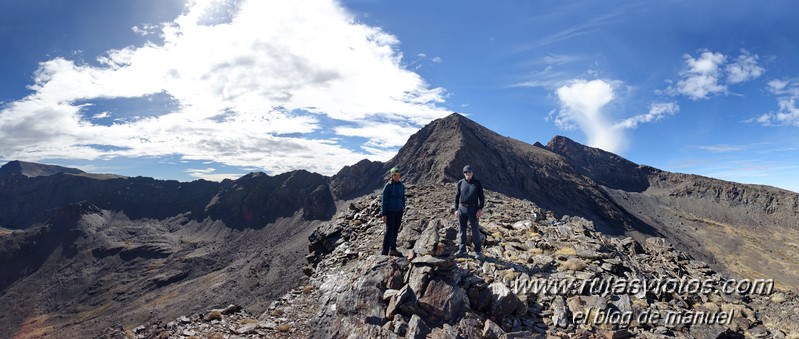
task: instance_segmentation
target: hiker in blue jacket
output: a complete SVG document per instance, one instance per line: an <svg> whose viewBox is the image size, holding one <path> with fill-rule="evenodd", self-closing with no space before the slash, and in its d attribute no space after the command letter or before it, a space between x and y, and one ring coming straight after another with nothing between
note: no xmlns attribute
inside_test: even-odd
<svg viewBox="0 0 799 339"><path fill-rule="evenodd" d="M382 246L382 255L403 256L396 248L396 243L404 209L406 205L405 192L405 188L400 179L400 169L394 166L390 171L391 176L389 181L384 185L381 200L381 213L383 221L387 227Z"/></svg>
<svg viewBox="0 0 799 339"><path fill-rule="evenodd" d="M468 220L471 225L472 239L474 246L476 258L482 260L483 256L481 252L481 238L478 220L482 215L485 202L485 198L482 185L475 177L471 165L467 165L463 168L464 178L458 182L455 197L455 214L459 222L460 230L460 243L458 251L455 253L456 257L461 257L466 255L466 244L467 236L466 229Z"/></svg>

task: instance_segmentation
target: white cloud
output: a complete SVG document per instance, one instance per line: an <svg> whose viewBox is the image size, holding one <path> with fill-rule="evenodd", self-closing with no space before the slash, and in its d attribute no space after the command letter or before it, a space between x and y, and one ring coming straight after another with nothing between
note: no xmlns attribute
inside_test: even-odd
<svg viewBox="0 0 799 339"><path fill-rule="evenodd" d="M422 125L451 112L438 106L445 101L446 92L441 88L432 88L419 75L404 68L397 38L377 28L358 23L337 2L330 0L284 2L266 1L192 1L184 13L173 21L156 27L144 25L133 31L159 30L163 43L151 43L109 51L99 58L97 66L82 64L59 57L41 63L30 86L33 94L14 102L6 103L0 111L0 154L11 159L34 160L48 158L96 159L105 157L178 155L191 160L212 160L231 166L255 166L277 173L300 168L330 174L363 158L383 157ZM118 121L111 126L93 125L81 103L96 99L137 98L159 93L172 97L178 108L161 115ZM334 134L368 137L363 151L349 148L337 142ZM390 117L400 128L386 130L383 117ZM106 148L87 146L99 144L113 146ZM114 111L117 118L125 113Z"/></svg>
<svg viewBox="0 0 799 339"><path fill-rule="evenodd" d="M636 128L643 123L654 123L679 111L679 106L673 102L658 102L650 104L648 113L637 115L629 118L614 122L610 114L605 111L605 107L616 98L615 89L622 85L620 82L613 82L605 80L572 80L569 84L560 87L555 91L561 104L561 109L549 112L549 118L554 118L555 123L559 128L567 130L580 129L587 137L589 146L596 147L614 153L621 153L627 146L627 130Z"/></svg>
<svg viewBox="0 0 799 339"><path fill-rule="evenodd" d="M676 87L669 87L666 92L673 95L684 95L694 100L705 99L713 95L728 93L728 86L759 78L766 70L758 64L759 56L742 49L740 54L732 63L727 63L729 58L722 53L707 51L701 53L699 57L695 58L687 54L683 55L687 68L680 73L681 80L677 82Z"/></svg>
<svg viewBox="0 0 799 339"><path fill-rule="evenodd" d="M694 100L706 98L709 95L726 92L727 88L726 86L719 84L720 66L726 61L726 57L720 53L714 53L707 51L702 53L700 57L696 59L685 53L684 58L689 68L682 75L683 79L677 82L677 92L687 96Z"/></svg>
<svg viewBox="0 0 799 339"><path fill-rule="evenodd" d="M799 127L799 108L796 103L798 97L794 96L783 98L778 98L778 111L764 114L753 120L750 119L748 122L757 122L766 126L795 126Z"/></svg>
<svg viewBox="0 0 799 339"><path fill-rule="evenodd" d="M561 103L562 107L555 118L555 124L564 129L570 129L577 127L586 134L589 146L600 148L610 152L620 152L624 145L624 137L603 113L602 108L614 99L614 90L610 82L603 80L574 80L568 85L562 86L555 91Z"/></svg>
<svg viewBox="0 0 799 339"><path fill-rule="evenodd" d="M768 82L768 90L773 94L777 95L778 107L777 111L766 113L756 118L749 119L745 122L756 122L766 126L795 126L799 127L799 107L797 107L797 101L799 101L799 80L793 79L786 79L784 80L776 79Z"/></svg>
<svg viewBox="0 0 799 339"><path fill-rule="evenodd" d="M192 177L198 178L206 180L219 182L225 179L230 179L234 180L240 178L247 173L213 173L217 170L213 168L208 168L204 169L188 169L184 171Z"/></svg>
<svg viewBox="0 0 799 339"><path fill-rule="evenodd" d="M779 95L795 96L799 96L799 79L775 79L768 82L767 88L772 94Z"/></svg>
<svg viewBox="0 0 799 339"><path fill-rule="evenodd" d="M769 81L768 86L769 90L774 93L779 93L785 89L789 83L790 82L782 80L776 79L775 80Z"/></svg>
<svg viewBox="0 0 799 339"><path fill-rule="evenodd" d="M140 26L142 27L136 26L134 26L130 29L135 33L142 36L147 36L155 33L159 30L159 26L158 25L150 24L144 24Z"/></svg>
<svg viewBox="0 0 799 339"><path fill-rule="evenodd" d="M698 148L704 150L716 153L735 152L745 150L747 147L744 145L730 145L722 144L719 145L698 146Z"/></svg>
<svg viewBox="0 0 799 339"><path fill-rule="evenodd" d="M648 113L639 115L617 122L614 127L622 129L633 129L643 123L657 122L669 115L673 115L679 111L679 106L673 102L668 102L666 103L654 103L650 104L650 108Z"/></svg>
<svg viewBox="0 0 799 339"><path fill-rule="evenodd" d="M707 151L715 153L727 153L734 152L747 151L755 149L759 149L758 153L770 152L774 152L773 143L769 142L757 142L759 143L741 144L737 145L723 144L709 145L697 146L697 148Z"/></svg>
<svg viewBox="0 0 799 339"><path fill-rule="evenodd" d="M92 119L99 119L106 118L110 116L110 113L106 111L107 112L102 112L94 115L93 114Z"/></svg>
<svg viewBox="0 0 799 339"><path fill-rule="evenodd" d="M758 65L758 61L759 57L757 55L753 55L744 50L734 63L729 64L726 66L727 76L727 81L732 84L744 82L760 77L765 71L765 70L762 66Z"/></svg>

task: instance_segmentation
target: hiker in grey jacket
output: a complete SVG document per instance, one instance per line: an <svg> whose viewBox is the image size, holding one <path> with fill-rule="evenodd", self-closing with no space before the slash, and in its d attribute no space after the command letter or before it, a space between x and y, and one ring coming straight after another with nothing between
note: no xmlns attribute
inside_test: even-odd
<svg viewBox="0 0 799 339"><path fill-rule="evenodd" d="M459 248L455 255L459 257L466 255L466 244L467 236L466 229L468 220L471 225L472 239L474 246L476 258L481 259L483 258L481 251L481 240L478 220L482 215L485 202L485 198L482 185L480 181L474 178L474 173L470 165L467 165L463 168L464 178L458 182L455 197L455 214L459 222L460 230L460 243Z"/></svg>
<svg viewBox="0 0 799 339"><path fill-rule="evenodd" d="M391 178L384 186L381 199L381 213L383 220L387 227L383 242L381 255L384 255L403 256L396 248L396 243L403 213L406 205L405 192L405 188L400 179L400 172L399 168L395 167L390 170Z"/></svg>

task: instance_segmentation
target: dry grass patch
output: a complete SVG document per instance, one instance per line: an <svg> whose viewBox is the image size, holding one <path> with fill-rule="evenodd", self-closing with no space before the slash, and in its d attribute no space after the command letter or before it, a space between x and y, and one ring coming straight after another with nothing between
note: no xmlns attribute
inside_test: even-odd
<svg viewBox="0 0 799 339"><path fill-rule="evenodd" d="M559 271L564 271L568 270L575 271L580 271L585 269L586 267L586 263L582 260L578 258L569 258L568 260L560 264L559 269Z"/></svg>
<svg viewBox="0 0 799 339"><path fill-rule="evenodd" d="M570 246L565 246L567 247L562 247L555 251L555 254L560 255L568 256L572 256L576 255L576 250L574 247Z"/></svg>
<svg viewBox="0 0 799 339"><path fill-rule="evenodd" d="M16 338L43 338L48 337L53 331L53 326L44 326L44 322L49 319L49 315L39 315L37 316L29 317L24 320L22 325L17 332L13 337Z"/></svg>
<svg viewBox="0 0 799 339"><path fill-rule="evenodd" d="M239 324L241 325L254 324L258 322L258 320L253 318L246 318L238 321Z"/></svg>
<svg viewBox="0 0 799 339"><path fill-rule="evenodd" d="M787 300L785 294L781 293L776 293L771 296L771 301L774 303L778 304L782 303Z"/></svg>

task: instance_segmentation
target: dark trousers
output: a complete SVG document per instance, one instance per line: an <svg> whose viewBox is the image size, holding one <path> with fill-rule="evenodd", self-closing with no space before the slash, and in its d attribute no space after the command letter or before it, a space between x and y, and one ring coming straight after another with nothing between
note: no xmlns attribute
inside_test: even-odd
<svg viewBox="0 0 799 339"><path fill-rule="evenodd" d="M467 227L467 219L471 225L472 238L474 246L475 252L481 252L481 235L479 229L478 219L476 215L478 208L477 206L472 206L468 207L461 205L458 210L459 211L459 215L458 219L460 228L460 241L459 250L466 251L466 247L467 235L466 231Z"/></svg>
<svg viewBox="0 0 799 339"><path fill-rule="evenodd" d="M386 227L387 227L383 242L381 254L386 255L389 253L389 250L396 250L396 243L401 222L403 213L401 210L397 212L386 212Z"/></svg>

